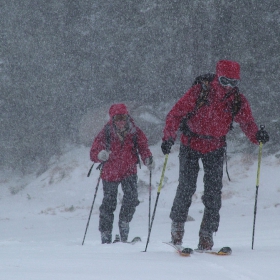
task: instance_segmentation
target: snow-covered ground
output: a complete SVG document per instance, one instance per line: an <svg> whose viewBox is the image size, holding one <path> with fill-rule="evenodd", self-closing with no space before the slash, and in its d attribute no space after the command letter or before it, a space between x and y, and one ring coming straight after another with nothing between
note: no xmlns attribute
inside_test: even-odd
<svg viewBox="0 0 280 280"><path fill-rule="evenodd" d="M167 165L164 183L160 195L147 252L142 252L145 248L148 232L148 192L149 174L144 165L139 172L139 197L141 201L131 224L130 238L140 236L143 241L134 245L122 244L101 245L98 224L99 207L102 200L102 184L100 184L85 242L82 247L82 242L99 174L95 167L90 178L86 176L91 164L89 160L89 149L83 147L73 149L63 155L52 160L47 171L39 176L20 177L6 171L1 173L0 182L1 186L0 191L0 271L1 279L55 280L72 279L92 280L121 279L148 280L153 279L252 279L256 280L273 279L280 279L279 251L280 243L280 159L275 156L263 158L261 168L255 236L254 250L251 249L256 184L257 160L256 155L236 155L229 160L228 164L231 182L224 176L223 203L219 230L214 238L215 247L231 246L234 254L225 257L195 253L190 257L181 257L170 247L161 242L170 240L170 224L169 213L176 190L178 177L178 145L172 148ZM184 245L195 248L198 242L198 233L203 211L203 205L201 201L203 169L200 171L197 190L189 214L195 220L186 223L184 241ZM159 145L151 147L157 164L152 177L152 210L153 210L164 159ZM118 233L117 221L120 204L117 206L113 234ZM119 189L120 200L122 195Z"/></svg>

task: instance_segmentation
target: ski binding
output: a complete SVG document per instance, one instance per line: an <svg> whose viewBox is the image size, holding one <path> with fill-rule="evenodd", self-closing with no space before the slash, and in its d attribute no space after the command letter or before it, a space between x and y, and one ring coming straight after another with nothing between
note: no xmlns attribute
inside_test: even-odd
<svg viewBox="0 0 280 280"><path fill-rule="evenodd" d="M123 242L124 243L133 245L138 242L141 242L141 238L139 237L134 237L131 241ZM115 243L121 242L120 237L117 233L115 238L116 239L112 242Z"/></svg>
<svg viewBox="0 0 280 280"><path fill-rule="evenodd" d="M186 247L181 246L183 245L175 245L171 242L162 242L165 244L172 246L180 256L184 256L186 257L191 256L189 255L193 253L193 249Z"/></svg>

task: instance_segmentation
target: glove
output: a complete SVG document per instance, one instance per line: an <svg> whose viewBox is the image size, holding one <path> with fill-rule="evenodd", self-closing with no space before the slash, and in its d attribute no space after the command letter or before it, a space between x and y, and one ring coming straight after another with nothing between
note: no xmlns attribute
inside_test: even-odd
<svg viewBox="0 0 280 280"><path fill-rule="evenodd" d="M98 154L98 159L103 162L108 160L109 158L109 152L105 150L101 150Z"/></svg>
<svg viewBox="0 0 280 280"><path fill-rule="evenodd" d="M169 140L166 140L162 142L161 147L163 154L165 155L170 153L172 145L174 144L174 140L170 138Z"/></svg>
<svg viewBox="0 0 280 280"><path fill-rule="evenodd" d="M269 136L267 132L263 129L260 129L262 130L257 131L256 136L256 138L258 142L262 142L264 144L269 141Z"/></svg>
<svg viewBox="0 0 280 280"><path fill-rule="evenodd" d="M152 156L151 156L147 158L146 157L144 164L145 162L145 164L149 171L152 171L155 167L155 163Z"/></svg>

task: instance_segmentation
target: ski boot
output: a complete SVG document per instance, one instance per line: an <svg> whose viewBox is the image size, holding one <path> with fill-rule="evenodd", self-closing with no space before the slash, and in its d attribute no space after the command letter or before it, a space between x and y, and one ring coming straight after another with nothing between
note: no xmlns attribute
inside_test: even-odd
<svg viewBox="0 0 280 280"><path fill-rule="evenodd" d="M104 244L110 244L112 241L112 236L111 232L101 232L101 243Z"/></svg>
<svg viewBox="0 0 280 280"><path fill-rule="evenodd" d="M121 242L127 242L128 238L129 230L129 223L127 222L121 221L120 220L118 224L119 226L120 238Z"/></svg>
<svg viewBox="0 0 280 280"><path fill-rule="evenodd" d="M183 242L182 241L184 234L184 224L186 223L176 222L173 221L171 227L171 240L172 244L177 245L182 245Z"/></svg>

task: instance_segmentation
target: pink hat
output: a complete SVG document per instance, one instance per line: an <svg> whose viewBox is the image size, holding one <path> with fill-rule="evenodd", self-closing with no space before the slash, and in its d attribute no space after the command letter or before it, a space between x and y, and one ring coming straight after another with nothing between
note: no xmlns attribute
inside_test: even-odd
<svg viewBox="0 0 280 280"><path fill-rule="evenodd" d="M114 104L110 107L109 112L110 117L112 118L116 115L128 115L128 111L126 105L121 103L119 104Z"/></svg>
<svg viewBox="0 0 280 280"><path fill-rule="evenodd" d="M225 77L232 79L240 79L240 67L239 63L233 61L225 60L221 60L217 63L216 68L216 73L218 77L224 76Z"/></svg>

